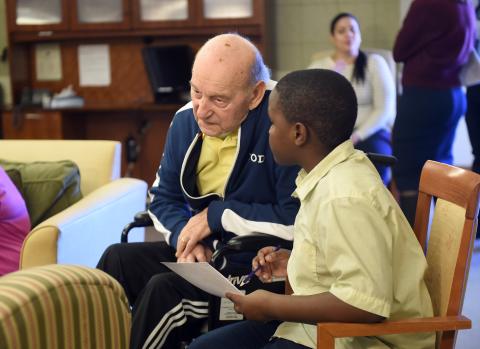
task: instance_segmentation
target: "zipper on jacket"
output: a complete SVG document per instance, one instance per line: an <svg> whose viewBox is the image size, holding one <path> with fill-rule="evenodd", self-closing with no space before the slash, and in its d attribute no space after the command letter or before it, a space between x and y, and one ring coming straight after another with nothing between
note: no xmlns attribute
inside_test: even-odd
<svg viewBox="0 0 480 349"><path fill-rule="evenodd" d="M223 191L223 195L221 197L222 201L224 201L226 196L226 190L230 179L234 169L237 162L238 156L240 151L241 137L241 125L238 130L237 146L234 160L233 165L231 168L229 175L228 175L224 185Z"/></svg>

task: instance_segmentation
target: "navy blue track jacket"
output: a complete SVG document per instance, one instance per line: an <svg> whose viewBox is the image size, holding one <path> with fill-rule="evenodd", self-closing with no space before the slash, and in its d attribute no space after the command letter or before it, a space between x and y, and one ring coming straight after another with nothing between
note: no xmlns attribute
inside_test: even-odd
<svg viewBox="0 0 480 349"><path fill-rule="evenodd" d="M293 225L299 206L298 201L291 197L295 187L295 181L299 168L295 166L280 166L275 163L268 142L268 131L271 124L267 110L270 91L266 91L264 98L257 108L251 111L241 125L238 134L237 152L233 169L227 180L224 198L214 194L199 196L196 184L196 169L202 142L201 132L195 120L191 101L175 114L168 133L163 155L155 182L150 190L151 200L149 211L157 230L164 234L166 240L172 247L176 248L178 236L190 217L208 206L208 223L213 235L208 238L209 242L225 241L236 235L245 235L254 232L259 232L279 236L289 240L293 240Z"/></svg>

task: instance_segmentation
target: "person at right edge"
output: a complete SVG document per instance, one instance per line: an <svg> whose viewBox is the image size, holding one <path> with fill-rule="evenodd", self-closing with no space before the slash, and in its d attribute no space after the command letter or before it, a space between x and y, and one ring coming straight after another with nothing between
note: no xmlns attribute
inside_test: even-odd
<svg viewBox="0 0 480 349"><path fill-rule="evenodd" d="M474 158L471 169L475 172L480 174L480 83L469 87L468 86L466 95L467 97L467 111L465 115L465 119ZM476 21L477 39L475 45L475 49L480 56L480 1L478 1L475 9L477 22ZM480 239L480 228L477 229L476 239Z"/></svg>
<svg viewBox="0 0 480 349"><path fill-rule="evenodd" d="M425 161L429 159L449 164L453 163L452 147L458 122L466 109L466 98L461 86L459 75L462 67L467 61L470 52L473 48L475 36L475 18L473 4L468 0L414 0L408 12L394 44L393 55L396 62L404 63L402 80L403 92L399 99L397 113L392 134L393 155L399 160L393 168L393 177L399 192L401 207L410 223L414 222L420 175Z"/></svg>

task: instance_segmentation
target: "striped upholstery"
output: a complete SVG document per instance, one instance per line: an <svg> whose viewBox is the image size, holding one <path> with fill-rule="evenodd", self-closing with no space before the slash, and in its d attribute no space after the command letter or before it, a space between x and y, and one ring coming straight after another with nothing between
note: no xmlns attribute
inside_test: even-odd
<svg viewBox="0 0 480 349"><path fill-rule="evenodd" d="M5 349L31 348L40 349L70 348L74 349L95 348L128 348L130 331L130 310L124 291L118 283L108 275L98 270L78 266L60 265L56 264L27 269L0 277L0 348Z"/></svg>

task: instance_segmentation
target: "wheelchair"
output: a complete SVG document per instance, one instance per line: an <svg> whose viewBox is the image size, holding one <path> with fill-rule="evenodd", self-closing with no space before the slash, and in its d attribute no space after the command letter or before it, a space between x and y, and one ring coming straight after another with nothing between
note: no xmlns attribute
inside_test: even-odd
<svg viewBox="0 0 480 349"><path fill-rule="evenodd" d="M234 237L216 249L212 256L211 264L236 286L240 290L248 294L258 289L262 289L281 294L285 294L285 284L284 280L277 280L274 282L266 284L261 282L258 278L253 277L249 283L244 283L245 279L251 271L251 263L239 262L237 257L241 254L249 254L252 259L256 254L259 249L268 246L278 246L282 248L291 250L293 246L293 241L286 240L272 235L261 233L253 233L248 235ZM228 299L211 296L209 298L209 313L207 322L207 330L211 330L222 326L242 320L243 316L235 313L232 304ZM147 211L143 211L136 214L133 221L125 226L121 234L121 243L128 243L128 233L135 228L152 226L153 223ZM372 163L391 167L396 163L397 159L393 156L375 153L366 153ZM242 261L249 260L244 255Z"/></svg>
<svg viewBox="0 0 480 349"><path fill-rule="evenodd" d="M215 250L210 263L216 269L241 291L248 294L258 289L264 289L272 292L284 294L285 290L285 284L283 280L277 280L274 282L266 284L254 277L248 282L244 282L251 271L251 260L256 254L259 249L268 246L278 246L285 249L291 249L293 245L293 241L282 239L278 237L262 233L253 233L246 236L236 236ZM234 312L232 303L228 299L211 296L209 298L209 313L207 321L207 329L211 330L243 319L243 316ZM128 243L128 234L132 229L140 227L148 227L154 225L147 211L143 211L136 214L133 222L129 223L123 230L121 236L121 243Z"/></svg>

